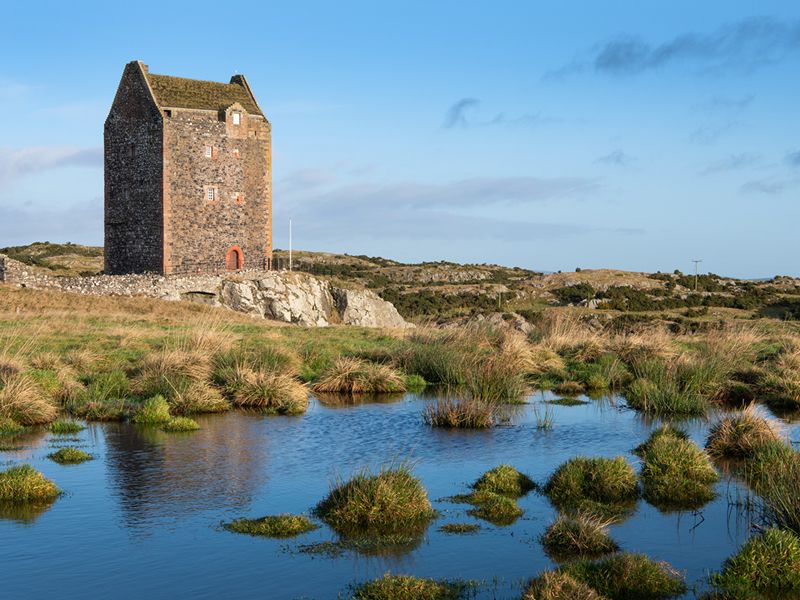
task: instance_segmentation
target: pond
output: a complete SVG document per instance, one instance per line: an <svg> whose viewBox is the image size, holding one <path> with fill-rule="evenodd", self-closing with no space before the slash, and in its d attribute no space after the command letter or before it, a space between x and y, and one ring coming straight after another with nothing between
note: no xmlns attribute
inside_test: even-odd
<svg viewBox="0 0 800 600"><path fill-rule="evenodd" d="M170 434L129 424L92 424L74 437L42 433L23 440L21 450L0 452L2 468L27 462L56 482L67 493L50 506L21 513L0 511L0 595L9 598L162 597L291 599L348 597L348 585L391 572L438 578L462 578L482 581L477 598L519 598L524 581L553 565L537 540L556 514L546 498L533 492L519 500L525 514L511 526L497 527L466 515L469 506L448 501L447 497L464 492L484 471L508 462L540 483L560 464L574 455L607 456L623 455L635 465L638 459L630 453L657 424L626 408L623 400L599 399L577 406L552 406L555 424L550 431L537 430L535 414L552 395L537 393L525 405L510 408L507 424L488 431L457 431L433 429L424 424L420 415L431 398L412 394L382 401L330 405L313 399L306 415L296 417L265 417L236 412L199 418L202 430L189 434ZM227 532L220 524L237 518L310 511L326 494L332 481L362 467L410 458L440 515L423 536L410 545L385 551L308 552L314 544L338 539L326 526L288 541L259 538ZM611 535L623 549L666 561L685 574L691 598L704 589L704 578L739 548L751 532L751 516L736 504L747 492L735 479L724 477L717 487L719 497L699 511L664 514L641 500L630 519L611 527ZM92 462L60 467L45 456L64 444L77 446L96 456ZM481 529L472 535L452 535L437 531L445 523L480 523ZM710 423L699 419L681 424L701 446ZM798 432L787 424L791 438Z"/></svg>

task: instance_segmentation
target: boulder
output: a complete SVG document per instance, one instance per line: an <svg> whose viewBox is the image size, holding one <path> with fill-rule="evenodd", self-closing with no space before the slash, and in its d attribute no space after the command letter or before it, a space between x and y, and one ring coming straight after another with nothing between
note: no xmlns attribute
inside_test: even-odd
<svg viewBox="0 0 800 600"><path fill-rule="evenodd" d="M413 327L413 325L405 321L392 304L382 299L376 294L369 290L354 290L332 287L331 291L340 320L343 324L366 327L404 328Z"/></svg>

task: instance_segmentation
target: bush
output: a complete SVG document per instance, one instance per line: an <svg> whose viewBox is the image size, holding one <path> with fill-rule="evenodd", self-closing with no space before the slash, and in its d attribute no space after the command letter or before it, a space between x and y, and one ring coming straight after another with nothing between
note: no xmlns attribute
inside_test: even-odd
<svg viewBox="0 0 800 600"><path fill-rule="evenodd" d="M552 474L543 490L555 506L563 510L584 510L606 515L616 512L624 505L633 503L638 497L637 478L633 469L622 457L610 458L589 458L579 456L564 463Z"/></svg>
<svg viewBox="0 0 800 600"><path fill-rule="evenodd" d="M477 400L467 399L448 399L436 400L435 404L430 404L424 409L423 418L428 425L435 427L475 429L482 429L494 427L496 408L493 404Z"/></svg>
<svg viewBox="0 0 800 600"><path fill-rule="evenodd" d="M39 385L30 377L23 373L0 379L0 418L10 419L21 425L38 425L51 422L57 417L58 411L56 407L45 394Z"/></svg>
<svg viewBox="0 0 800 600"><path fill-rule="evenodd" d="M584 583L577 580L562 571L546 571L530 583L523 595L522 600L606 600L590 587Z"/></svg>
<svg viewBox="0 0 800 600"><path fill-rule="evenodd" d="M301 515L282 514L273 516L267 516L257 519L238 519L225 525L226 529L237 533L278 538L288 538L317 529L318 525L314 524L308 517Z"/></svg>
<svg viewBox="0 0 800 600"><path fill-rule="evenodd" d="M245 373L242 377L242 382L237 388L233 396L234 405L244 408L255 409L268 414L294 415L303 413L307 410L308 402L308 392L305 386L291 376L269 372L257 371Z"/></svg>
<svg viewBox="0 0 800 600"><path fill-rule="evenodd" d="M554 523L548 527L540 539L547 554L556 560L567 560L579 557L596 557L616 551L618 547L608 534L608 526L612 521L587 513L578 513L574 515L560 515Z"/></svg>
<svg viewBox="0 0 800 600"><path fill-rule="evenodd" d="M608 600L654 600L671 598L682 595L687 589L681 577L667 563L656 563L644 555L624 552L595 561L581 560L563 566L561 571L588 585Z"/></svg>
<svg viewBox="0 0 800 600"><path fill-rule="evenodd" d="M674 510L697 509L716 497L713 486L720 478L707 455L691 441L658 429L645 444L642 453L644 463L641 473L644 491L644 498L653 505L663 510Z"/></svg>
<svg viewBox="0 0 800 600"><path fill-rule="evenodd" d="M357 600L456 600L461 597L466 588L466 584L455 582L438 581L409 576L385 574L383 577L354 587L353 598Z"/></svg>
<svg viewBox="0 0 800 600"><path fill-rule="evenodd" d="M157 395L144 401L139 407L133 417L132 421L137 424L148 425L159 425L167 422L172 418L169 411L169 405L163 396Z"/></svg>
<svg viewBox="0 0 800 600"><path fill-rule="evenodd" d="M414 477L406 463L398 466L382 467L376 475L365 468L346 482L337 482L332 488L328 496L318 504L315 513L337 531L346 535L370 533L374 532L383 534L403 532L409 528L425 524L435 515L425 489L419 480Z"/></svg>
<svg viewBox="0 0 800 600"><path fill-rule="evenodd" d="M520 497L532 490L537 486L528 476L518 471L510 465L503 464L483 474L472 486L474 490L481 492L490 492L516 498Z"/></svg>
<svg viewBox="0 0 800 600"><path fill-rule="evenodd" d="M0 502L9 502L13 503L20 502L50 501L62 494L56 485L34 469L29 465L22 465L17 467L13 467L5 471L0 472Z"/></svg>
<svg viewBox="0 0 800 600"><path fill-rule="evenodd" d="M92 455L85 452L77 448L71 447L66 447L48 455L48 458L60 464L78 464L93 459Z"/></svg>
<svg viewBox="0 0 800 600"><path fill-rule="evenodd" d="M551 293L563 304L577 304L585 300L594 298L597 292L592 285L585 282L566 286L552 290Z"/></svg>
<svg viewBox="0 0 800 600"><path fill-rule="evenodd" d="M200 429L199 424L193 419L185 417L176 417L171 419L162 425L162 431L171 433L190 432Z"/></svg>
<svg viewBox="0 0 800 600"><path fill-rule="evenodd" d="M710 455L721 458L732 458L739 459L751 457L760 446L778 441L779 437L773 425L766 419L757 414L755 407L751 406L736 414L722 419L712 426L706 443L706 447Z"/></svg>
<svg viewBox="0 0 800 600"><path fill-rule="evenodd" d="M800 538L790 532L775 528L771 528L747 541L735 555L726 560L720 573L714 574L711 578L711 582L715 587L739 595L735 597L753 597L745 593L764 592L779 594L800 590Z"/></svg>
<svg viewBox="0 0 800 600"><path fill-rule="evenodd" d="M321 375L320 379L311 388L316 392L325 392L357 394L368 393L385 393L404 392L406 388L405 378L398 372L389 366L367 362L356 358L340 357L334 361L333 365Z"/></svg>

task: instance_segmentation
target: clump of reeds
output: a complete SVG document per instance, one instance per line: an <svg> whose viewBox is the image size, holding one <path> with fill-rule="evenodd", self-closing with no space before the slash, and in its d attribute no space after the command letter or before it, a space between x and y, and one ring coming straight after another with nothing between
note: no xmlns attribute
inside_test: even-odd
<svg viewBox="0 0 800 600"><path fill-rule="evenodd" d="M765 516L768 521L781 527L789 529L800 536L800 455L787 444L774 442L760 447L752 458L746 461L743 468L745 479L758 495L762 498Z"/></svg>
<svg viewBox="0 0 800 600"><path fill-rule="evenodd" d="M651 448L653 443L663 437L680 440L689 440L689 436L686 432L671 425L665 424L652 431L647 440L632 450L633 453L643 459L645 453Z"/></svg>
<svg viewBox="0 0 800 600"><path fill-rule="evenodd" d="M141 363L138 374L134 380L134 388L139 395L146 397L161 395L170 401L178 391L186 389L190 384L205 384L210 378L212 371L212 364L208 355L182 349L164 349L160 351L148 354Z"/></svg>
<svg viewBox="0 0 800 600"><path fill-rule="evenodd" d="M800 407L800 347L795 347L781 354L773 367L763 379L761 386L766 400L770 405L781 408L794 409Z"/></svg>
<svg viewBox="0 0 800 600"><path fill-rule="evenodd" d="M546 571L530 582L521 600L607 600L586 584L561 571Z"/></svg>
<svg viewBox="0 0 800 600"><path fill-rule="evenodd" d="M280 514L267 516L256 519L240 518L224 525L226 529L238 533L277 538L284 538L293 537L317 529L319 526L312 522L307 516L303 515Z"/></svg>
<svg viewBox="0 0 800 600"><path fill-rule="evenodd" d="M754 405L751 405L744 410L720 420L711 427L705 447L711 456L718 457L741 459L751 457L760 446L780 440L775 426L768 420L758 414Z"/></svg>
<svg viewBox="0 0 800 600"><path fill-rule="evenodd" d="M403 531L428 522L435 514L422 483L413 476L408 465L403 463L398 466L384 466L375 474L364 468L347 481L337 481L332 487L327 497L318 504L315 513L338 532L348 535L374 532L386 534Z"/></svg>
<svg viewBox="0 0 800 600"><path fill-rule="evenodd" d="M569 460L563 464L552 474L544 487L544 491L555 506L563 510L583 510L603 515L615 514L626 505L633 504L638 497L637 477L634 469L620 456L613 458L591 458L580 456Z"/></svg>
<svg viewBox="0 0 800 600"><path fill-rule="evenodd" d="M421 375L428 382L453 386L458 386L463 384L465 380L465 367L470 347L464 338L464 333L460 330L438 331L423 329L418 329L406 339L406 346L401 352L398 358L400 365L405 372Z"/></svg>
<svg viewBox="0 0 800 600"><path fill-rule="evenodd" d="M387 573L382 577L353 587L353 600L458 600L467 588L467 584L459 582L440 581L403 575L392 575Z"/></svg>
<svg viewBox="0 0 800 600"><path fill-rule="evenodd" d="M564 381L559 383L553 388L556 393L566 396L577 396L582 394L586 391L582 383L575 381Z"/></svg>
<svg viewBox="0 0 800 600"><path fill-rule="evenodd" d="M58 409L33 378L23 373L18 373L0 378L0 417L10 419L21 425L37 425L51 422L57 417Z"/></svg>
<svg viewBox="0 0 800 600"><path fill-rule="evenodd" d="M58 435L73 435L85 429L83 425L74 421L60 420L52 423L48 426L48 430L52 433Z"/></svg>
<svg viewBox="0 0 800 600"><path fill-rule="evenodd" d="M388 393L403 392L407 389L404 375L387 365L372 363L357 358L347 357L340 357L335 360L330 368L322 373L318 381L313 384L312 388L314 392L359 394L370 393Z"/></svg>
<svg viewBox="0 0 800 600"><path fill-rule="evenodd" d="M561 515L548 528L540 538L546 553L556 560L566 560L578 557L596 557L616 551L618 547L608 533L608 527L614 520L587 513L579 512L569 515Z"/></svg>
<svg viewBox="0 0 800 600"><path fill-rule="evenodd" d="M800 538L792 532L776 528L771 528L747 541L737 553L726 560L721 571L711 576L711 584L735 598L749 598L766 596L778 598L791 593L800 591Z"/></svg>
<svg viewBox="0 0 800 600"><path fill-rule="evenodd" d="M520 497L532 490L536 488L536 484L526 475L520 472L512 466L507 464L503 464L484 473L471 487L478 492L490 492L516 498Z"/></svg>
<svg viewBox="0 0 800 600"><path fill-rule="evenodd" d="M634 364L633 372L636 377L628 387L624 395L632 408L656 415L702 415L708 410L711 387L706 378L706 369L702 368L703 364L687 358L682 360L675 360L669 363L655 360L650 360Z"/></svg>
<svg viewBox="0 0 800 600"><path fill-rule="evenodd" d="M492 403L471 399L462 399L446 398L437 400L435 403L427 405L423 413L423 419L429 425L435 427L473 429L486 429L494 426L497 411L497 407Z"/></svg>
<svg viewBox="0 0 800 600"><path fill-rule="evenodd" d="M642 599L655 600L672 598L686 593L686 587L681 576L667 563L651 561L646 555L624 552L593 561L589 560L580 560L568 563L560 568L563 572L593 588L601 597L612 599Z"/></svg>
<svg viewBox="0 0 800 600"><path fill-rule="evenodd" d="M26 430L26 427L17 423L11 419L6 417L0 417L0 437L11 437L16 436L22 433Z"/></svg>
<svg viewBox="0 0 800 600"><path fill-rule="evenodd" d="M92 455L75 447L66 447L48 455L48 458L60 464L77 464L93 459Z"/></svg>
<svg viewBox="0 0 800 600"><path fill-rule="evenodd" d="M200 427L196 421L187 417L173 417L161 426L162 431L171 433L192 432L198 430Z"/></svg>
<svg viewBox="0 0 800 600"><path fill-rule="evenodd" d="M614 353L627 364L634 364L652 360L665 361L677 355L677 348L672 337L663 329L657 329L645 333L634 333L616 336L611 340L611 348Z"/></svg>
<svg viewBox="0 0 800 600"><path fill-rule="evenodd" d="M183 415L224 412L231 409L231 405L217 389L203 382L188 380L180 383L180 387L173 389L168 401L172 413Z"/></svg>
<svg viewBox="0 0 800 600"><path fill-rule="evenodd" d="M443 525L438 528L438 531L449 534L464 534L475 533L481 529L480 525L473 523L451 523Z"/></svg>
<svg viewBox="0 0 800 600"><path fill-rule="evenodd" d="M168 403L163 396L158 395L144 401L136 410L133 416L132 421L137 424L144 425L157 425L165 423L172 418L170 412Z"/></svg>
<svg viewBox="0 0 800 600"><path fill-rule="evenodd" d="M504 495L486 491L477 491L461 498L475 507L468 511L468 514L499 526L505 526L513 524L523 513L523 511L514 499Z"/></svg>
<svg viewBox="0 0 800 600"><path fill-rule="evenodd" d="M121 399L109 399L102 401L87 401L85 400L70 407L71 414L77 417L90 421L108 422L109 421L121 421L127 418L130 412L130 407L128 401Z"/></svg>
<svg viewBox="0 0 800 600"><path fill-rule="evenodd" d="M716 496L713 486L720 478L706 453L685 437L671 429L660 429L655 431L641 447L641 456L644 462L641 473L644 491L644 498L653 505L664 510L675 510L696 509L710 501Z"/></svg>
<svg viewBox="0 0 800 600"><path fill-rule="evenodd" d="M62 493L55 484L29 465L22 465L0 472L0 502L7 502L11 503L22 502L51 501Z"/></svg>
<svg viewBox="0 0 800 600"><path fill-rule="evenodd" d="M212 378L214 383L223 388L228 395L234 395L241 383L241 374L248 372L263 372L278 373L294 377L300 373L301 366L300 359L297 355L267 344L259 343L257 344L243 344L214 356Z"/></svg>
<svg viewBox="0 0 800 600"><path fill-rule="evenodd" d="M256 371L246 371L241 374L241 381L232 397L234 404L240 407L257 410L269 414L297 415L306 411L308 404L308 391L305 386L294 378L288 375L272 372Z"/></svg>

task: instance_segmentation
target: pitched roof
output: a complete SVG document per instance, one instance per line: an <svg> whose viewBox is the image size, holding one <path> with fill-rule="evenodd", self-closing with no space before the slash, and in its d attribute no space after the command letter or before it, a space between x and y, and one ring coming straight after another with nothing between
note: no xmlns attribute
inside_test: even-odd
<svg viewBox="0 0 800 600"><path fill-rule="evenodd" d="M249 113L263 116L262 112L246 87L239 83L221 83L146 73L147 79L158 103L162 107L217 110L223 110L237 102ZM243 82L243 78L235 76L236 80Z"/></svg>

